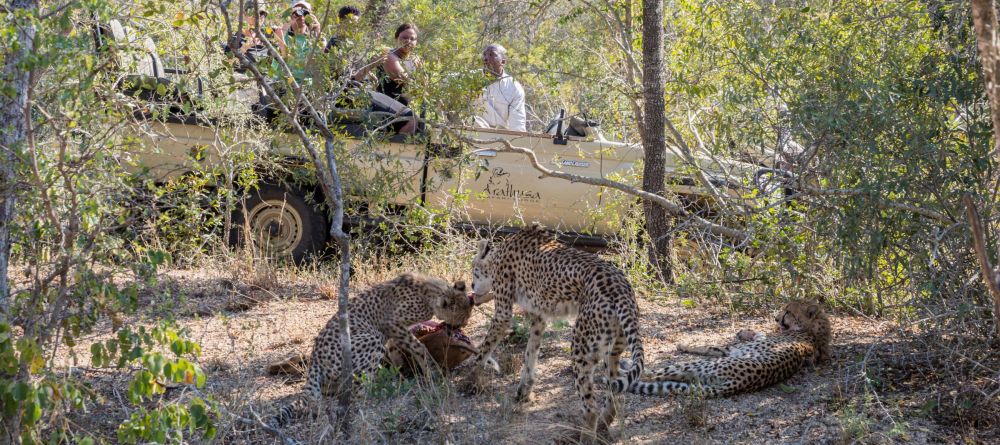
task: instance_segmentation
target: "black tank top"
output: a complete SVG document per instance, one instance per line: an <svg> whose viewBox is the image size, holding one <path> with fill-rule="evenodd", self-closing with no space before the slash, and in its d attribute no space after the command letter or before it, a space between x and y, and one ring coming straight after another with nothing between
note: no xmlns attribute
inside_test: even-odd
<svg viewBox="0 0 1000 445"><path fill-rule="evenodd" d="M390 78L390 77L381 64L376 68L376 76L378 80L376 91L386 95L398 101L404 105L409 105L409 100L404 93L404 85ZM392 53L398 57L395 49Z"/></svg>

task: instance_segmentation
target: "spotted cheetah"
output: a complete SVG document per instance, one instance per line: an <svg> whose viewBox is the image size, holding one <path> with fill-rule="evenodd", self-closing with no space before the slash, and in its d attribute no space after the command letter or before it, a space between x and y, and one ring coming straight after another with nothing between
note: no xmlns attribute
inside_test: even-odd
<svg viewBox="0 0 1000 445"><path fill-rule="evenodd" d="M456 282L453 286L440 279L405 273L394 279L376 285L349 299L351 341L354 375L370 375L377 370L385 354L385 345L389 341L406 350L426 375L433 371L436 364L425 346L417 340L409 330L409 326L436 317L450 327L462 327L470 317L473 306L463 281ZM342 353L338 316L333 316L315 339L304 392L317 407L323 396L334 396L344 389L344 382L340 382ZM275 421L280 427L308 408L306 401L301 399L279 411Z"/></svg>
<svg viewBox="0 0 1000 445"><path fill-rule="evenodd" d="M641 374L643 365L643 349L638 326L638 308L632 287L620 269L595 255L566 246L536 224L493 246L488 240L483 240L473 261L472 296L478 305L495 299L495 312L489 329L476 357L477 369L498 367L491 354L510 326L513 304L517 304L525 310L531 326L520 379L515 398L521 402L529 400L534 381L541 340L547 321L564 317L576 317L572 340L572 357L576 391L583 405L582 431L591 435L597 427L606 428L613 420L616 414L610 395L603 398L604 410L599 419L594 385L595 381L608 383L613 393L623 392ZM619 357L628 346L633 364L622 376L619 372Z"/></svg>
<svg viewBox="0 0 1000 445"><path fill-rule="evenodd" d="M690 347L681 345L677 351L710 357L689 363L673 364L652 373L650 380L641 380L634 383L628 388L629 392L646 395L677 393L690 393L698 389L706 398L725 397L758 390L785 380L800 370L804 364L816 364L828 361L830 354L831 328L829 320L818 304L801 301L792 301L785 305L776 318L779 332L770 336L745 330L737 334L737 343L729 346Z"/></svg>

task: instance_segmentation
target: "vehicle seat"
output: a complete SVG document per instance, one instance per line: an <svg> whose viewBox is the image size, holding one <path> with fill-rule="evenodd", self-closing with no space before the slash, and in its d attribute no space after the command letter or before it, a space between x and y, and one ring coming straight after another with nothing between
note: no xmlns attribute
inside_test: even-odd
<svg viewBox="0 0 1000 445"><path fill-rule="evenodd" d="M574 115L564 120L563 136L571 136L594 139L600 141L606 140L600 130L600 124L596 121L578 116ZM551 120L545 131L546 134L555 135L557 130L559 119L557 118Z"/></svg>
<svg viewBox="0 0 1000 445"><path fill-rule="evenodd" d="M155 43L150 37L138 38L131 29L126 28L117 20L110 20L106 26L98 26L95 31L95 42L100 52L112 47L115 52L115 65L122 73L115 83L116 87L124 93L147 101L172 103L171 112L179 112L183 104L196 105L194 98L201 97L204 89L202 79L196 79L192 94L176 83L170 74L184 74L178 70L167 70L160 58Z"/></svg>

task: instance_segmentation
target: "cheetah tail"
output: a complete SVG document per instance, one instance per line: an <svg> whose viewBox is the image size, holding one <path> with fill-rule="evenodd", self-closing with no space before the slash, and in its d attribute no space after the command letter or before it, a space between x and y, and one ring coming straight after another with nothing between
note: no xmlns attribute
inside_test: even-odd
<svg viewBox="0 0 1000 445"><path fill-rule="evenodd" d="M709 398L718 397L719 393L716 387L696 385L687 382L671 381L637 381L631 384L628 388L628 392L641 395L691 394L696 393Z"/></svg>
<svg viewBox="0 0 1000 445"><path fill-rule="evenodd" d="M622 330L626 337L626 341L630 351L632 364L628 370L611 382L609 386L612 392L617 393L621 393L631 387L632 383L638 381L644 367L644 353L642 341L639 332L637 318L638 313L637 308L633 305L623 305L619 310Z"/></svg>

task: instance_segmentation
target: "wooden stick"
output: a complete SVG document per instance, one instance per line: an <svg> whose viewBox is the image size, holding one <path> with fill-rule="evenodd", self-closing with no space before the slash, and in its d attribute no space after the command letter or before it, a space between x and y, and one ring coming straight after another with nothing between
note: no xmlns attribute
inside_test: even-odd
<svg viewBox="0 0 1000 445"><path fill-rule="evenodd" d="M1000 283L998 283L1000 276L991 264L987 254L985 236L981 221L971 195L967 193L963 195L962 200L966 207L966 212L972 232L974 246L984 280L993 298L994 307L993 311L997 338L1000 338Z"/></svg>

